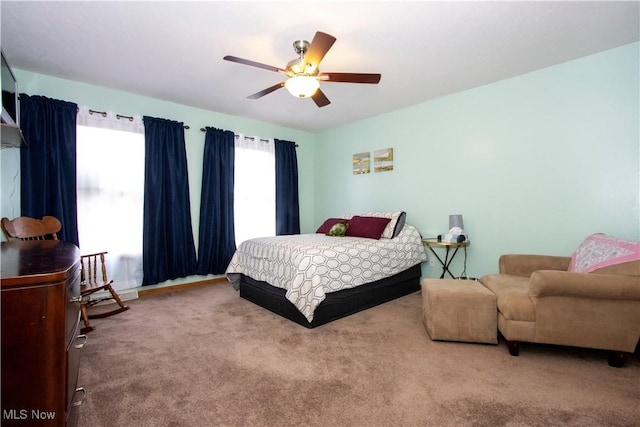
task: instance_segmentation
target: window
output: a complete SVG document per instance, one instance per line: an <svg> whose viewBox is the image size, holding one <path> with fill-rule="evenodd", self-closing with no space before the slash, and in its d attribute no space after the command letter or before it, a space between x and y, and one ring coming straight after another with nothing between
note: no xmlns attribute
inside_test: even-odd
<svg viewBox="0 0 640 427"><path fill-rule="evenodd" d="M129 131L112 129L108 117L97 123L81 119L82 109L78 119L77 134L77 170L78 222L80 249L83 254L108 251L107 259L110 278L114 280L114 287L118 289L126 289L140 286L142 279L142 255L144 180L144 133L139 133L140 127L131 127ZM80 125L81 121L91 126Z"/></svg>
<svg viewBox="0 0 640 427"><path fill-rule="evenodd" d="M240 135L236 135L235 144L234 187L234 213L236 245L251 238L271 236L275 236L276 229L275 210L275 145L274 141Z"/></svg>

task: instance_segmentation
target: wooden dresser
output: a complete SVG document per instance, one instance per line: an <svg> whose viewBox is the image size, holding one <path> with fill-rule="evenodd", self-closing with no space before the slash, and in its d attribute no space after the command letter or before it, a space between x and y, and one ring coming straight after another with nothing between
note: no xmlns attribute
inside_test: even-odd
<svg viewBox="0 0 640 427"><path fill-rule="evenodd" d="M60 241L49 240L45 241L14 241L1 243L1 352L1 414L0 425L6 426L76 426L79 408L85 395L84 389L77 387L80 350L86 341L86 336L79 335L80 311L80 253L76 246Z"/></svg>

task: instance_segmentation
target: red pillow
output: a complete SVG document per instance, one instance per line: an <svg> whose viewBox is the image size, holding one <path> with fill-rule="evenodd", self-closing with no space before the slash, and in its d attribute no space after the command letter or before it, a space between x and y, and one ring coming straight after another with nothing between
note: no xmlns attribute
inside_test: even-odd
<svg viewBox="0 0 640 427"><path fill-rule="evenodd" d="M350 222L346 219L342 218L329 218L317 229L316 233L320 233L325 234L331 229L331 227L337 223L342 222L346 223Z"/></svg>
<svg viewBox="0 0 640 427"><path fill-rule="evenodd" d="M373 217L359 216L355 216L349 220L349 228L347 229L346 236L380 239L385 228L391 219L389 218Z"/></svg>

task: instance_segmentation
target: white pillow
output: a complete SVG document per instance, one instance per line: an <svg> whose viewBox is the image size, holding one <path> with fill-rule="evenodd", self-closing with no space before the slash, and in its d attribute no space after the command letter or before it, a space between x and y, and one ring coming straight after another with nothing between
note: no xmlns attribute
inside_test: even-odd
<svg viewBox="0 0 640 427"><path fill-rule="evenodd" d="M365 216L386 218L390 218L391 220L387 225L384 230L382 234L382 238L388 238L390 239L396 236L401 230L404 225L404 220L406 213L402 211L398 211L394 212L370 212L362 215ZM400 226L396 234L396 224ZM402 218L399 224L398 223L400 218Z"/></svg>

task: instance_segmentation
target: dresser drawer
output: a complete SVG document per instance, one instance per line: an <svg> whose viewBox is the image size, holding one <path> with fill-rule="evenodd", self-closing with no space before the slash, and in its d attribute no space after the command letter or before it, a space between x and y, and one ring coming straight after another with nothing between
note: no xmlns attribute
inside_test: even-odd
<svg viewBox="0 0 640 427"><path fill-rule="evenodd" d="M66 343L68 347L73 339L74 340L77 335L77 330L80 320L81 303L80 288L80 270L77 265L69 272L69 279L67 283L66 294L67 305L66 314Z"/></svg>
<svg viewBox="0 0 640 427"><path fill-rule="evenodd" d="M76 390L75 395L73 399L74 404L70 407L66 414L65 427L76 427L78 423L79 413L80 407L83 400L86 394L84 389L80 388Z"/></svg>
<svg viewBox="0 0 640 427"><path fill-rule="evenodd" d="M87 335L78 335L67 350L67 355L66 359L67 371L66 406L68 412L70 410L74 403L79 403L74 401L74 395L77 395L76 390L78 386L79 362L81 352L83 347L87 341ZM79 396L75 396L76 400Z"/></svg>

